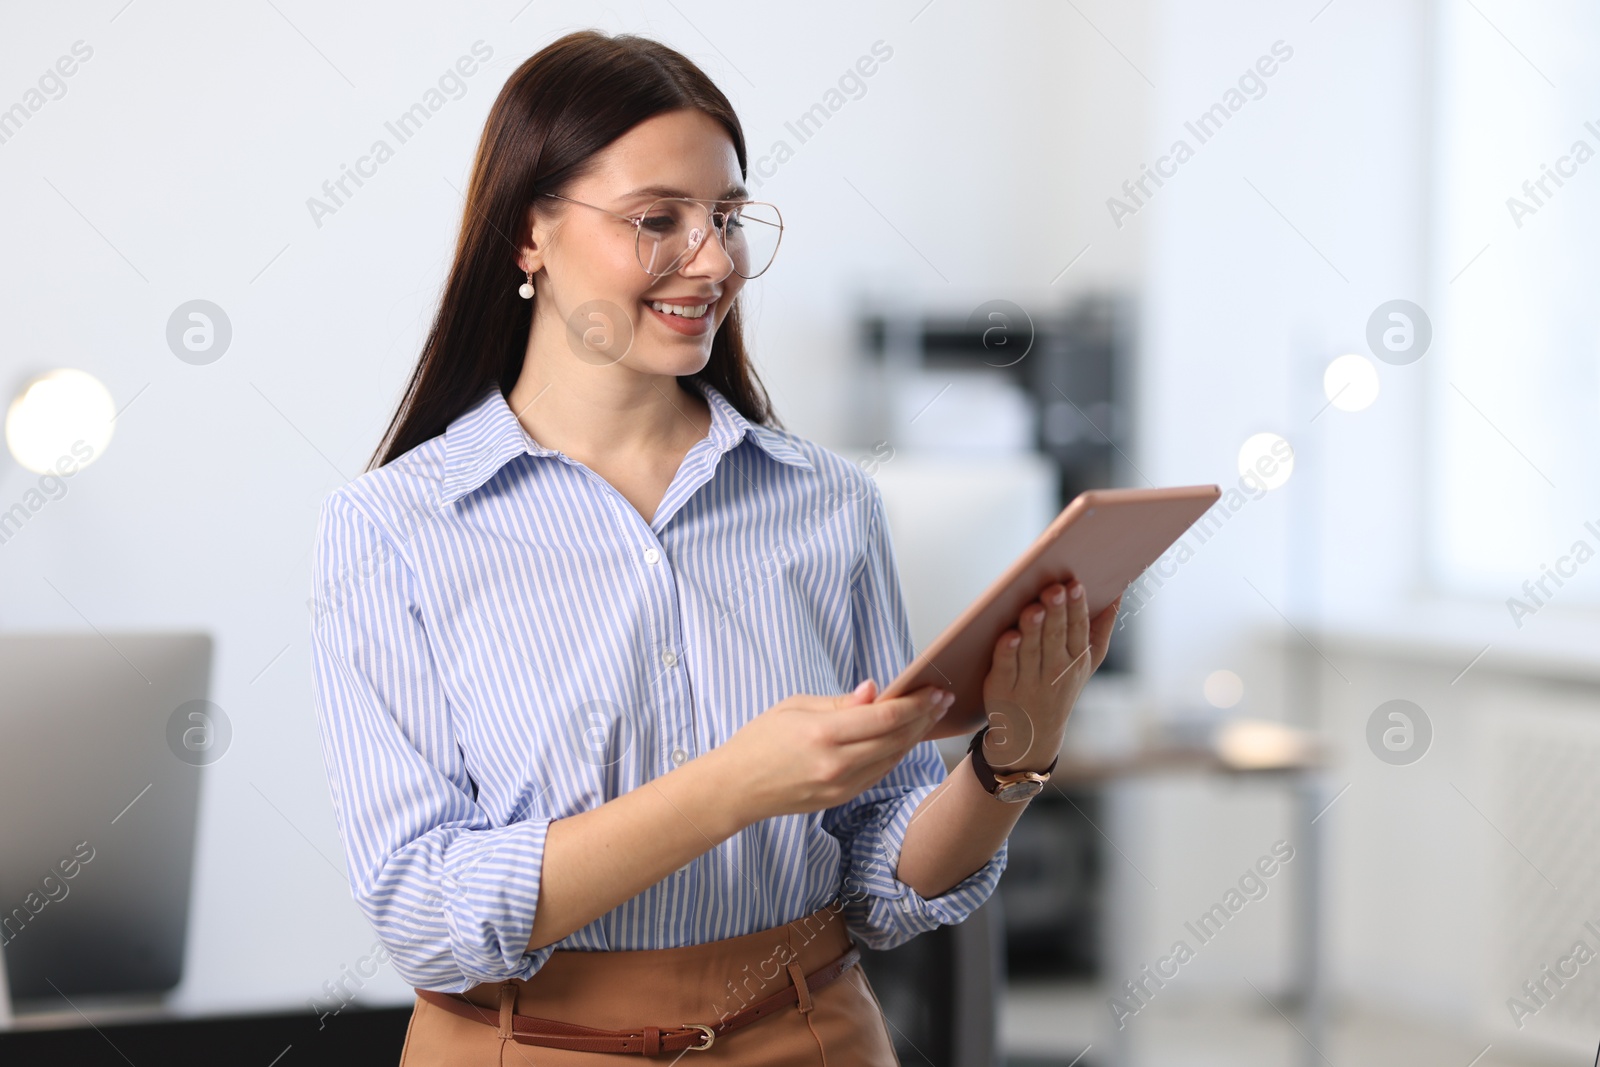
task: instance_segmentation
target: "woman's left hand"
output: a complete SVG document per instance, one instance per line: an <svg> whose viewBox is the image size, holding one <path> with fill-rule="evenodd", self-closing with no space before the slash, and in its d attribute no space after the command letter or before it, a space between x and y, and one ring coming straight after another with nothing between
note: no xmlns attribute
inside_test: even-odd
<svg viewBox="0 0 1600 1067"><path fill-rule="evenodd" d="M1055 583L1041 591L1040 599L1023 608L1017 626L1001 634L995 645L992 664L982 691L990 729L983 742L985 759L998 771L1012 768L1042 771L1058 756L1071 710L1088 679L1105 658L1121 597L1090 620L1083 585L1074 579L1066 585Z"/></svg>

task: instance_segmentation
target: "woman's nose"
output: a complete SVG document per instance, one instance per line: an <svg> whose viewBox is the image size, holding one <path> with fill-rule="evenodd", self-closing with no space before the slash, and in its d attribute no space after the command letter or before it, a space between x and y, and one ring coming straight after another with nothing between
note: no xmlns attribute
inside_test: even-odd
<svg viewBox="0 0 1600 1067"><path fill-rule="evenodd" d="M690 232L692 250L688 259L680 269L680 273L709 276L719 282L733 272L734 264L714 226L706 227L697 227Z"/></svg>

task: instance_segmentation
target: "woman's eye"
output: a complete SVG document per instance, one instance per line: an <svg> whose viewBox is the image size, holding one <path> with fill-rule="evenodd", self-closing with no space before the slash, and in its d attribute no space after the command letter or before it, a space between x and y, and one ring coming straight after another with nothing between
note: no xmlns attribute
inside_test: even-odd
<svg viewBox="0 0 1600 1067"><path fill-rule="evenodd" d="M641 220L641 227L655 233L668 233L676 226L676 219L670 215L660 215L658 216L647 216Z"/></svg>

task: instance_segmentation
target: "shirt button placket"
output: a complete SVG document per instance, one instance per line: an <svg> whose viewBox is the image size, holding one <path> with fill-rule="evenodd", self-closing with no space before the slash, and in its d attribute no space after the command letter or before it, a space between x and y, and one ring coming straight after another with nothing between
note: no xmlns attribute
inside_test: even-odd
<svg viewBox="0 0 1600 1067"><path fill-rule="evenodd" d="M689 757L688 752L681 745L673 748L670 758L674 765L681 766ZM674 871L673 876L679 879L683 878L688 872L690 864L686 864Z"/></svg>
<svg viewBox="0 0 1600 1067"><path fill-rule="evenodd" d="M681 743L673 747L669 755L671 765L667 770L680 766L689 759L689 753ZM650 545L643 549L642 556L646 563L653 567L661 563L664 554L656 546ZM677 665L679 658L677 652L670 648L662 648L658 654L659 662L669 670ZM683 682L680 676L670 680L672 684L664 687L669 693L676 690ZM663 632L671 633L670 616L664 627ZM674 873L680 875L686 873L687 865Z"/></svg>

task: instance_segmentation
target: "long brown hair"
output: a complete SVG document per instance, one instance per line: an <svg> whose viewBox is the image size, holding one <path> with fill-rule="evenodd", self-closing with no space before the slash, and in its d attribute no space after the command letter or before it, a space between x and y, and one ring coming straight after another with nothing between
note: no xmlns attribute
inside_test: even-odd
<svg viewBox="0 0 1600 1067"><path fill-rule="evenodd" d="M696 108L722 124L733 140L742 179L747 173L746 147L740 124L727 98L690 59L659 42L634 35L610 36L588 29L561 37L525 61L508 79L491 108L476 153L456 250L438 309L404 395L367 469L385 464L440 433L493 383L508 397L522 368L535 302L519 298L518 242L511 236L524 230L527 208L540 193L557 192L584 173L594 155L641 122L663 112ZM736 300L714 337L707 366L687 379L709 381L751 422L780 426L763 386L749 364Z"/></svg>

